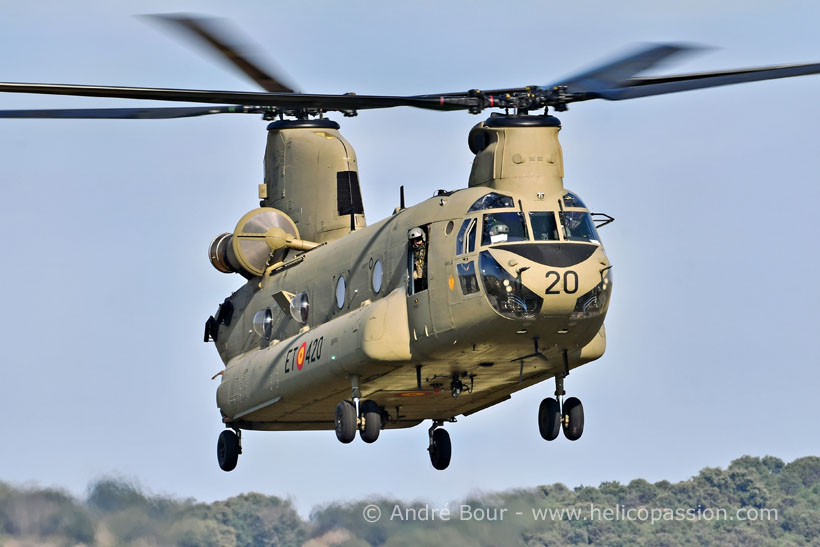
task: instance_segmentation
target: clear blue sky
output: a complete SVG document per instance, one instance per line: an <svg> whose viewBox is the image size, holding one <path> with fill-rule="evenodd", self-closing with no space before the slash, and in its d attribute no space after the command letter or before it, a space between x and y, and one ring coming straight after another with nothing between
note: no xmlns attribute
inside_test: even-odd
<svg viewBox="0 0 820 547"><path fill-rule="evenodd" d="M152 492L212 500L251 490L293 498L302 512L319 503L375 494L446 502L476 489L491 490L558 482L574 485L635 478L679 480L747 453L792 458L820 453L820 396L818 253L820 75L613 103L586 102L561 115L567 184L593 208L618 218L601 232L615 273L615 292L607 321L608 353L567 378L568 391L584 400L587 422L582 440L542 442L535 421L539 400L553 392L551 381L521 392L510 401L449 426L455 454L447 472L433 471L426 454L426 426L384 433L376 444L339 444L332 432L247 433L238 469L226 475L217 468L214 451L220 424L211 377L222 365L212 345L202 344L203 322L242 279L217 273L207 262L206 247L215 234L231 230L241 215L256 205L256 185L261 182L265 123L253 116L161 121L0 120L0 231L3 235L0 404L1 480L63 486L78 494L101 473L134 478ZM0 10L0 80L250 90L254 84L132 14L179 11L228 16L305 91L407 94L547 83L616 54L637 41L688 41L720 47L669 69L682 72L820 60L820 6L810 2L586 2L582 5L535 2L120 2L6 3ZM433 113L401 108L341 119L343 133L357 149L367 217L372 222L390 214L403 184L410 203L466 185L471 159L465 136L480 118L463 113ZM112 100L2 95L0 109L137 105Z"/></svg>

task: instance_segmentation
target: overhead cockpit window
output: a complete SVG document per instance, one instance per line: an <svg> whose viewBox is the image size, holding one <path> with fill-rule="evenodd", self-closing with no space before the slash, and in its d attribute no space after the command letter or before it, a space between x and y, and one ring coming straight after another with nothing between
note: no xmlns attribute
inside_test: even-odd
<svg viewBox="0 0 820 547"><path fill-rule="evenodd" d="M555 217L554 212L530 212L529 214L533 235L533 239L538 241L551 240L559 240L559 234Z"/></svg>
<svg viewBox="0 0 820 547"><path fill-rule="evenodd" d="M478 199L470 208L467 212L471 212L488 209L506 208L515 207L514 201L511 197L491 192Z"/></svg>
<svg viewBox="0 0 820 547"><path fill-rule="evenodd" d="M564 233L564 239L572 241L587 241L600 244L599 237L595 228L594 223L589 213L578 211L563 211L559 213L559 217Z"/></svg>
<svg viewBox="0 0 820 547"><path fill-rule="evenodd" d="M567 192L563 197L563 203L565 207L571 207L586 208L586 207L582 200L575 194L571 192Z"/></svg>
<svg viewBox="0 0 820 547"><path fill-rule="evenodd" d="M464 220L457 236L456 249L456 254L459 255L475 251L475 246L477 218L470 218Z"/></svg>
<svg viewBox="0 0 820 547"><path fill-rule="evenodd" d="M503 213L495 213L485 214L483 220L483 228L482 245L488 245L497 243L521 241L528 240L526 227L522 213L516 212L505 212Z"/></svg>

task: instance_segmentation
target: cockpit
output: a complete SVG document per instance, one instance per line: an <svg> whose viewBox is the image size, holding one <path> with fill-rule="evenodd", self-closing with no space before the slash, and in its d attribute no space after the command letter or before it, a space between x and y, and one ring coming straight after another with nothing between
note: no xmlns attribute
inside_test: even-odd
<svg viewBox="0 0 820 547"><path fill-rule="evenodd" d="M470 216L464 220L458 234L456 254L459 255L475 251L477 238L480 246L527 241L576 241L600 244L594 221L583 202L573 193L567 192L553 210L535 210L525 213L519 203L516 211L497 211L497 209L515 209L516 205L512 197L490 192L477 200L468 210L468 215L481 211L489 211L475 216ZM482 237L476 238L479 232Z"/></svg>
<svg viewBox="0 0 820 547"><path fill-rule="evenodd" d="M461 225L456 238L457 271L462 294L466 296L480 291L477 276L481 278L486 295L495 309L503 315L513 318L526 318L536 315L543 304L543 297L529 289L522 281L522 275L529 267L510 268L513 264L502 266L489 250L496 248L524 255L541 252L543 243L556 252L567 253L571 250L551 245L568 242L586 243L584 250L574 253L589 256L600 243L594 220L583 202L572 192L565 193L560 200L541 203L527 211L520 201L516 202L512 197L490 191L473 203ZM568 295L578 289L577 273L570 271L565 282ZM513 247L519 243L524 247Z"/></svg>

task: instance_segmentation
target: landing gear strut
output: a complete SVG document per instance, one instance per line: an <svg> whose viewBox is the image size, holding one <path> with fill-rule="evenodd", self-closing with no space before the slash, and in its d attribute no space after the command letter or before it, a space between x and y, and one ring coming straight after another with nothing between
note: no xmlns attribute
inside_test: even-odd
<svg viewBox="0 0 820 547"><path fill-rule="evenodd" d="M556 389L554 398L546 398L540 403L538 418L539 431L543 439L550 441L556 439L559 433L559 429L562 429L566 438L572 441L578 440L582 435L584 427L584 415L582 403L578 398L573 397L563 400L565 394L564 385L565 372L555 376Z"/></svg>
<svg viewBox="0 0 820 547"><path fill-rule="evenodd" d="M452 448L450 438L448 432L442 428L443 420L434 420L432 426L428 429L429 441L429 445L428 450L433 467L438 470L444 470L449 466Z"/></svg>
<svg viewBox="0 0 820 547"><path fill-rule="evenodd" d="M234 431L225 429L219 436L217 446L217 456L219 467L224 471L228 472L233 470L237 464L239 455L242 453L241 442L241 430L237 429Z"/></svg>

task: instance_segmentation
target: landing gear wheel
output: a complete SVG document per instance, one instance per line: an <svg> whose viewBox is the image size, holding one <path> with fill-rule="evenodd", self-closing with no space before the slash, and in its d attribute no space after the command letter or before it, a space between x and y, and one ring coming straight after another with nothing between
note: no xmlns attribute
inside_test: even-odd
<svg viewBox="0 0 820 547"><path fill-rule="evenodd" d="M363 424L360 430L360 435L362 440L367 443L373 443L378 439L382 424L381 410L375 402L368 400L362 402L360 406L361 416L363 420Z"/></svg>
<svg viewBox="0 0 820 547"><path fill-rule="evenodd" d="M574 397L570 397L564 401L562 416L562 425L564 434L567 439L573 441L578 440L582 435L584 427L584 416L583 407L580 400Z"/></svg>
<svg viewBox="0 0 820 547"><path fill-rule="evenodd" d="M540 405L538 415L538 424L541 437L548 441L555 440L559 435L561 428L562 419L560 406L557 400L553 398L545 398Z"/></svg>
<svg viewBox="0 0 820 547"><path fill-rule="evenodd" d="M448 433L445 429L438 428L433 431L429 452L431 462L434 468L438 470L445 470L449 465L451 457L451 441Z"/></svg>
<svg viewBox="0 0 820 547"><path fill-rule="evenodd" d="M352 442L356 435L357 423L356 409L352 403L348 401L342 401L337 404L335 414L335 429L336 435L339 441L346 444Z"/></svg>
<svg viewBox="0 0 820 547"><path fill-rule="evenodd" d="M219 436L217 446L217 455L219 467L226 472L232 471L237 466L238 457L241 452L241 448L239 436L233 431L229 430L223 430Z"/></svg>

